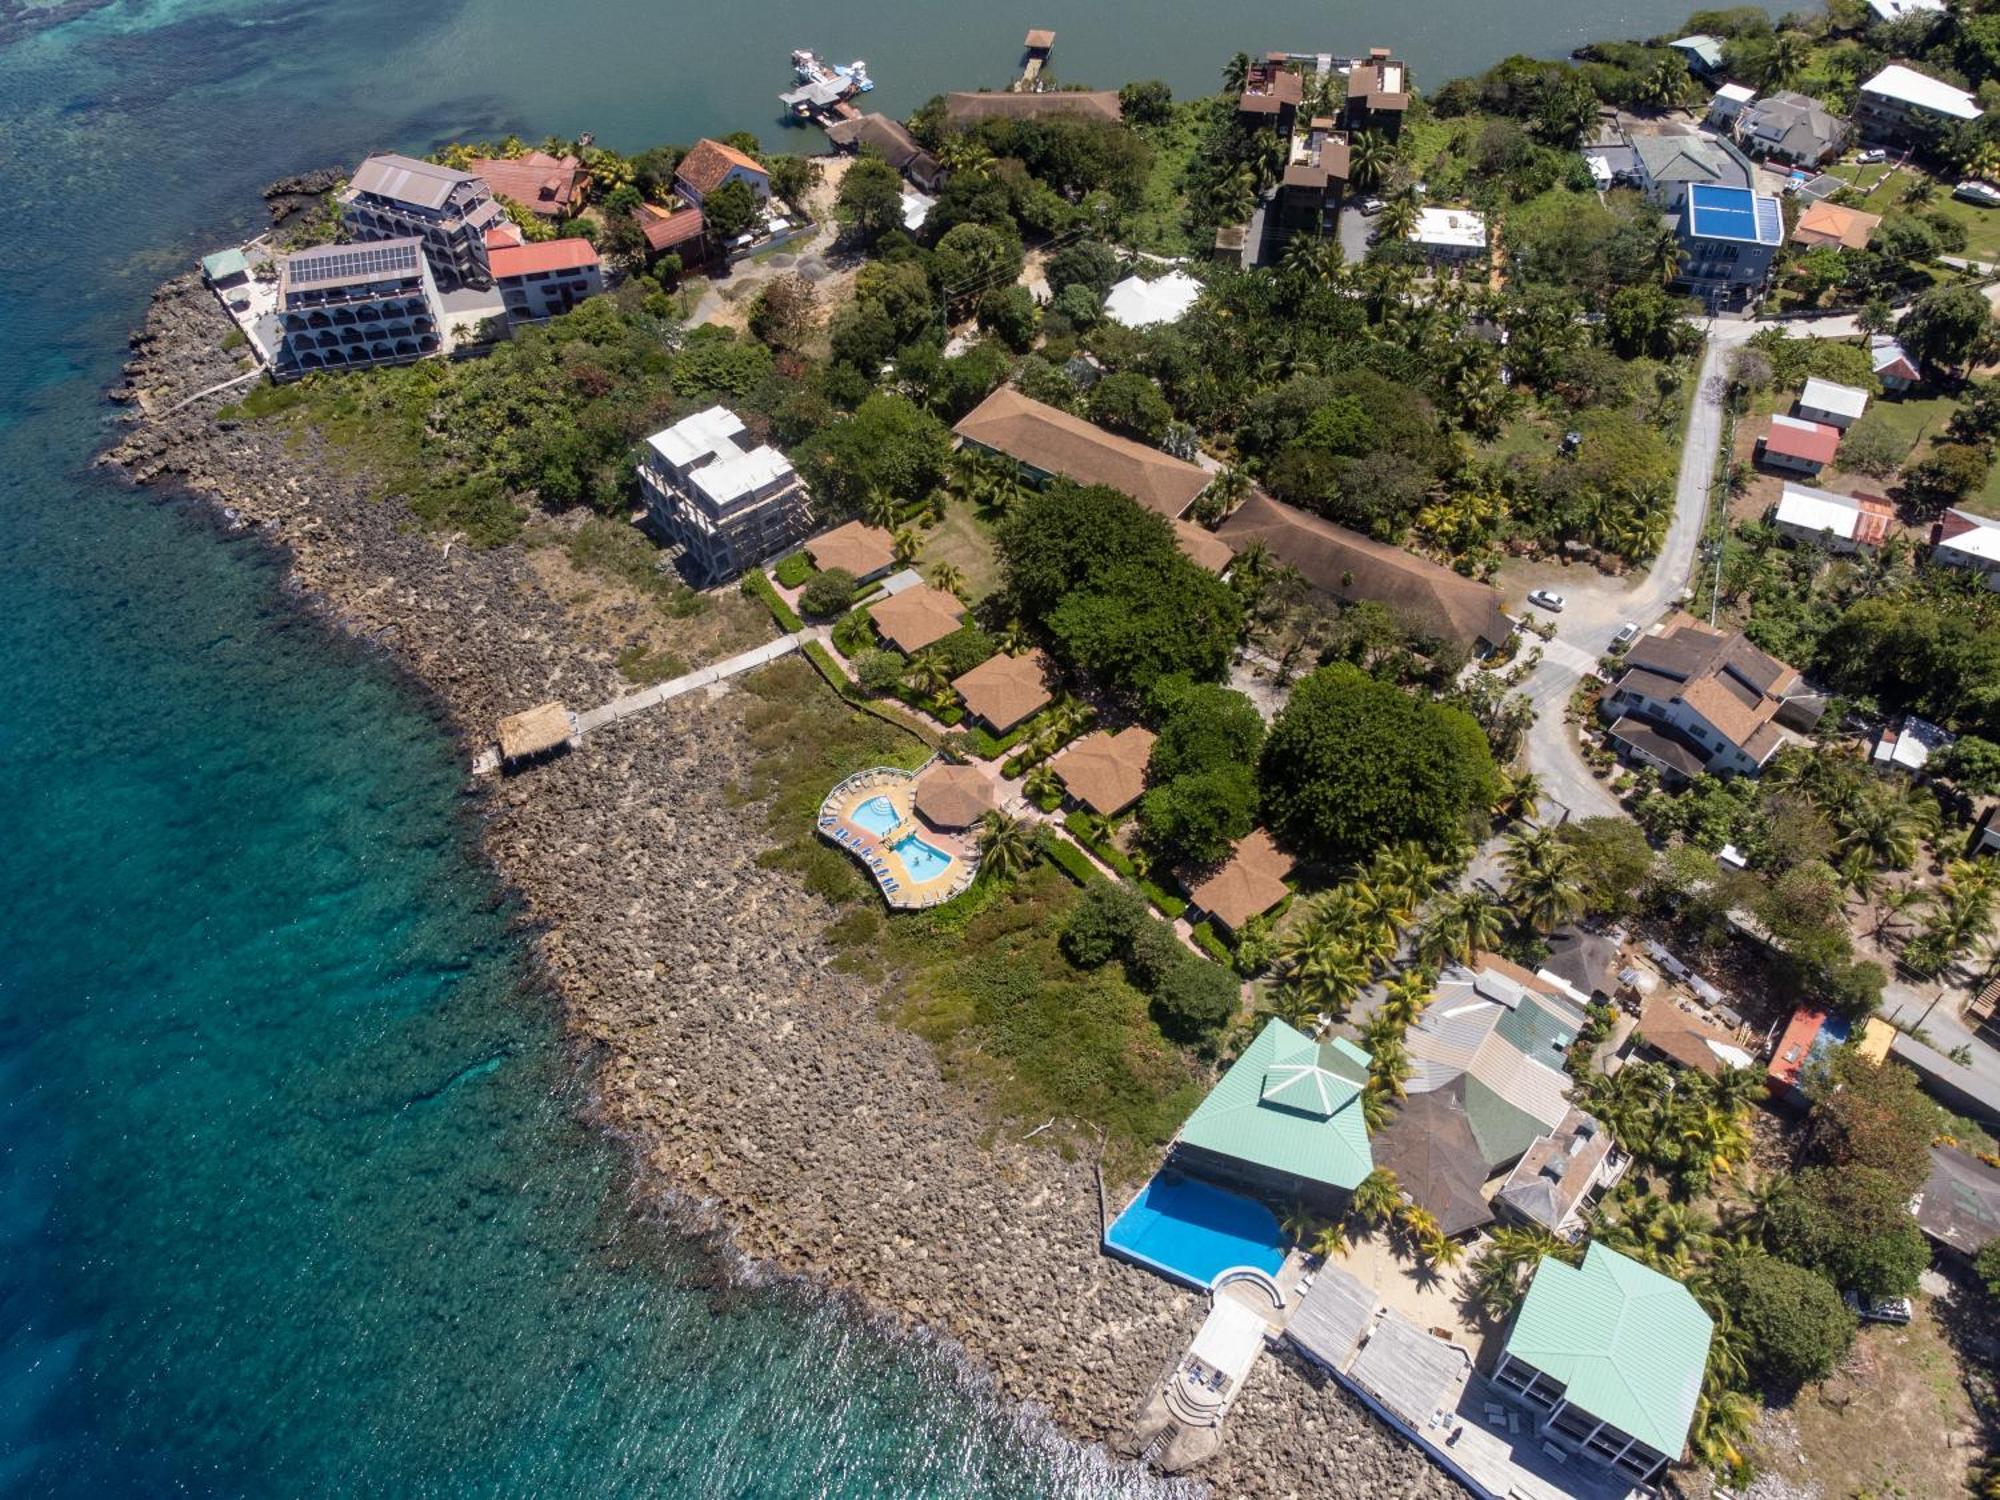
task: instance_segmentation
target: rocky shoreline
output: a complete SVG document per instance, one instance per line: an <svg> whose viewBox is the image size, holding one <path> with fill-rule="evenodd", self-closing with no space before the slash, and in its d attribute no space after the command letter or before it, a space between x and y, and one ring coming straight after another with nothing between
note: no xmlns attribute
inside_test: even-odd
<svg viewBox="0 0 2000 1500"><path fill-rule="evenodd" d="M877 1018L874 995L830 966L823 906L755 859L760 841L727 794L742 776L741 695L692 696L592 737L580 752L480 791L484 851L523 901L568 1034L593 1069L596 1122L628 1145L647 1189L763 1267L813 1279L910 1331L921 1328L959 1345L1001 1398L1047 1414L1069 1437L1116 1448L1157 1380L1199 1325L1203 1300L1098 1252L1099 1194L1090 1164L990 1133L923 1040ZM617 692L616 643L564 601L519 545L480 551L412 526L399 501L371 499L366 482L270 425L217 421L226 393L159 417L183 397L238 373L224 314L194 276L158 290L115 398L132 408L129 431L100 459L140 485L176 485L284 546L295 587L336 626L378 642L432 692L464 745L485 741L498 715L553 696L588 706ZM1318 1373L1283 1355L1262 1361L1231 1417L1221 1453L1194 1476L1222 1495L1455 1495L1457 1487Z"/></svg>

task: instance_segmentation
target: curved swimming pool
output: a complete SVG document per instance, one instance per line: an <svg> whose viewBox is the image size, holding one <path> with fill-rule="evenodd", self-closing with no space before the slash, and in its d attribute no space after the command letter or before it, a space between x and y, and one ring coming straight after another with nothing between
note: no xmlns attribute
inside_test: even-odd
<svg viewBox="0 0 2000 1500"><path fill-rule="evenodd" d="M876 795L857 805L848 816L851 822L878 838L886 837L902 820L893 802L885 795Z"/></svg>
<svg viewBox="0 0 2000 1500"><path fill-rule="evenodd" d="M918 884L930 880L943 873L951 865L952 857L931 845L913 832L890 847L901 858L912 884Z"/></svg>

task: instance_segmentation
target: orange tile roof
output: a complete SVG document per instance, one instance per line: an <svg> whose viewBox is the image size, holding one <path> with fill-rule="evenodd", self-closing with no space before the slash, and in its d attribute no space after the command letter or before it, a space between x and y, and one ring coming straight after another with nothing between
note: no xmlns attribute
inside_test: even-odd
<svg viewBox="0 0 2000 1500"><path fill-rule="evenodd" d="M704 138L698 142L681 161L676 172L677 180L685 182L699 194L705 195L721 185L732 169L740 168L760 178L769 178L763 166L744 152L713 139Z"/></svg>
<svg viewBox="0 0 2000 1500"><path fill-rule="evenodd" d="M532 151L519 158L476 159L467 164L470 171L484 180L493 193L521 204L539 215L554 218L567 217L581 201L581 191L589 180L579 159L571 155L558 158L540 151Z"/></svg>
<svg viewBox="0 0 2000 1500"><path fill-rule="evenodd" d="M861 578L886 568L894 562L894 545L892 535L883 528L869 525L859 520L850 521L806 542L805 549L816 566L823 571L839 569Z"/></svg>
<svg viewBox="0 0 2000 1500"><path fill-rule="evenodd" d="M1811 247L1834 246L1858 250L1865 248L1883 217L1825 201L1813 204L1801 214L1792 236L1793 243Z"/></svg>
<svg viewBox="0 0 2000 1500"><path fill-rule="evenodd" d="M1053 700L1046 682L1046 660L1038 650L1019 656L996 655L957 678L951 686L959 693L970 713L986 722L996 733L1005 733Z"/></svg>
<svg viewBox="0 0 2000 1500"><path fill-rule="evenodd" d="M671 210L650 204L642 204L637 216L650 250L657 254L699 238L705 230L705 221L699 209L691 206Z"/></svg>
<svg viewBox="0 0 2000 1500"><path fill-rule="evenodd" d="M1195 904L1233 930L1283 900L1289 889L1283 881L1295 862L1277 847L1267 831L1255 830L1236 845L1229 860L1190 893Z"/></svg>
<svg viewBox="0 0 2000 1500"><path fill-rule="evenodd" d="M599 265L599 254L589 241L578 237L494 248L489 251L490 272L497 281L540 272L563 272Z"/></svg>
<svg viewBox="0 0 2000 1500"><path fill-rule="evenodd" d="M1035 401L1009 386L997 389L955 425L953 431L962 438L1050 474L1059 475L1081 485L1103 485L1120 491L1145 507L1171 519L1182 515L1213 478L1201 467L1103 429L1059 409Z"/></svg>
<svg viewBox="0 0 2000 1500"><path fill-rule="evenodd" d="M925 585L905 590L872 606L870 616L882 636L907 654L915 653L957 631L962 623L963 604L953 595Z"/></svg>

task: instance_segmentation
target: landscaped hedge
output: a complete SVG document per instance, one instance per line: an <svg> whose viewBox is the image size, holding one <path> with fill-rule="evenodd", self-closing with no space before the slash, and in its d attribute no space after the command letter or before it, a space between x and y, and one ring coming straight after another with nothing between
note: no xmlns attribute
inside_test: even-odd
<svg viewBox="0 0 2000 1500"><path fill-rule="evenodd" d="M1077 849L1059 836L1050 833L1043 841L1042 852L1049 861L1080 886L1086 887L1102 881L1102 876Z"/></svg>
<svg viewBox="0 0 2000 1500"><path fill-rule="evenodd" d="M778 584L788 589L801 587L815 572L812 562L804 551L798 551L786 556L777 563L773 571Z"/></svg>
<svg viewBox="0 0 2000 1500"><path fill-rule="evenodd" d="M781 598L761 569L753 569L744 574L740 586L741 592L764 603L783 632L793 634L804 628L804 622Z"/></svg>
<svg viewBox="0 0 2000 1500"><path fill-rule="evenodd" d="M855 609L842 618L833 628L831 634L832 643L842 656L852 659L862 651L878 646L872 620L866 610Z"/></svg>
<svg viewBox="0 0 2000 1500"><path fill-rule="evenodd" d="M1217 962L1227 966L1233 966L1234 957L1229 947L1210 920L1205 920L1192 926L1192 936L1199 947Z"/></svg>
<svg viewBox="0 0 2000 1500"><path fill-rule="evenodd" d="M894 695L907 706L927 714L949 727L958 725L964 718L964 709L955 702L941 709L934 706L929 698L905 684L899 684Z"/></svg>
<svg viewBox="0 0 2000 1500"><path fill-rule="evenodd" d="M833 656L818 641L807 641L803 647L804 654L821 674L843 697L854 698L860 696L860 691L843 670Z"/></svg>
<svg viewBox="0 0 2000 1500"><path fill-rule="evenodd" d="M981 723L975 723L967 730L970 753L983 760L993 760L1005 755L1029 735L1035 728L1035 719L1031 717L1004 735L996 736Z"/></svg>
<svg viewBox="0 0 2000 1500"><path fill-rule="evenodd" d="M1093 815L1080 810L1065 816L1064 825L1092 854L1138 890L1161 912L1171 920L1183 915L1187 906L1186 900L1140 875L1130 859L1111 841L1108 828Z"/></svg>

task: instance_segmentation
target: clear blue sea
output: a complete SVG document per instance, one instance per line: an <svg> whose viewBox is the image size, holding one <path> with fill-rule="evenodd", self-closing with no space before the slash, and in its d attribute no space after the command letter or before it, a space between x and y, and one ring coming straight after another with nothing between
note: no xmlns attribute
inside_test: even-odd
<svg viewBox="0 0 2000 1500"><path fill-rule="evenodd" d="M1478 0L1435 0L1388 39L1367 33L1363 0L1285 0L1240 36L1241 15L1182 0L1087 0L974 15L942 0L877 0L850 13L783 0L700 7L674 3L372 0L271 4L128 0L0 49L0 841L0 1489L21 1495L1032 1496L1128 1493L1093 1458L995 1410L936 1353L883 1339L845 1313L789 1290L733 1288L715 1257L634 1211L614 1151L575 1122L580 1094L502 895L473 859L460 768L440 728L387 664L331 637L291 607L273 561L176 504L119 490L86 468L113 418L100 399L155 282L261 222L255 189L279 174L462 132L593 130L623 147L770 124L791 46L868 57L892 110L950 82L1000 82L1027 23L1061 28L1058 68L1204 85L1227 50L1396 40L1419 66L1459 70L1515 47L1557 51L1590 34L1671 25L1684 0L1561 1L1525 18Z"/></svg>

